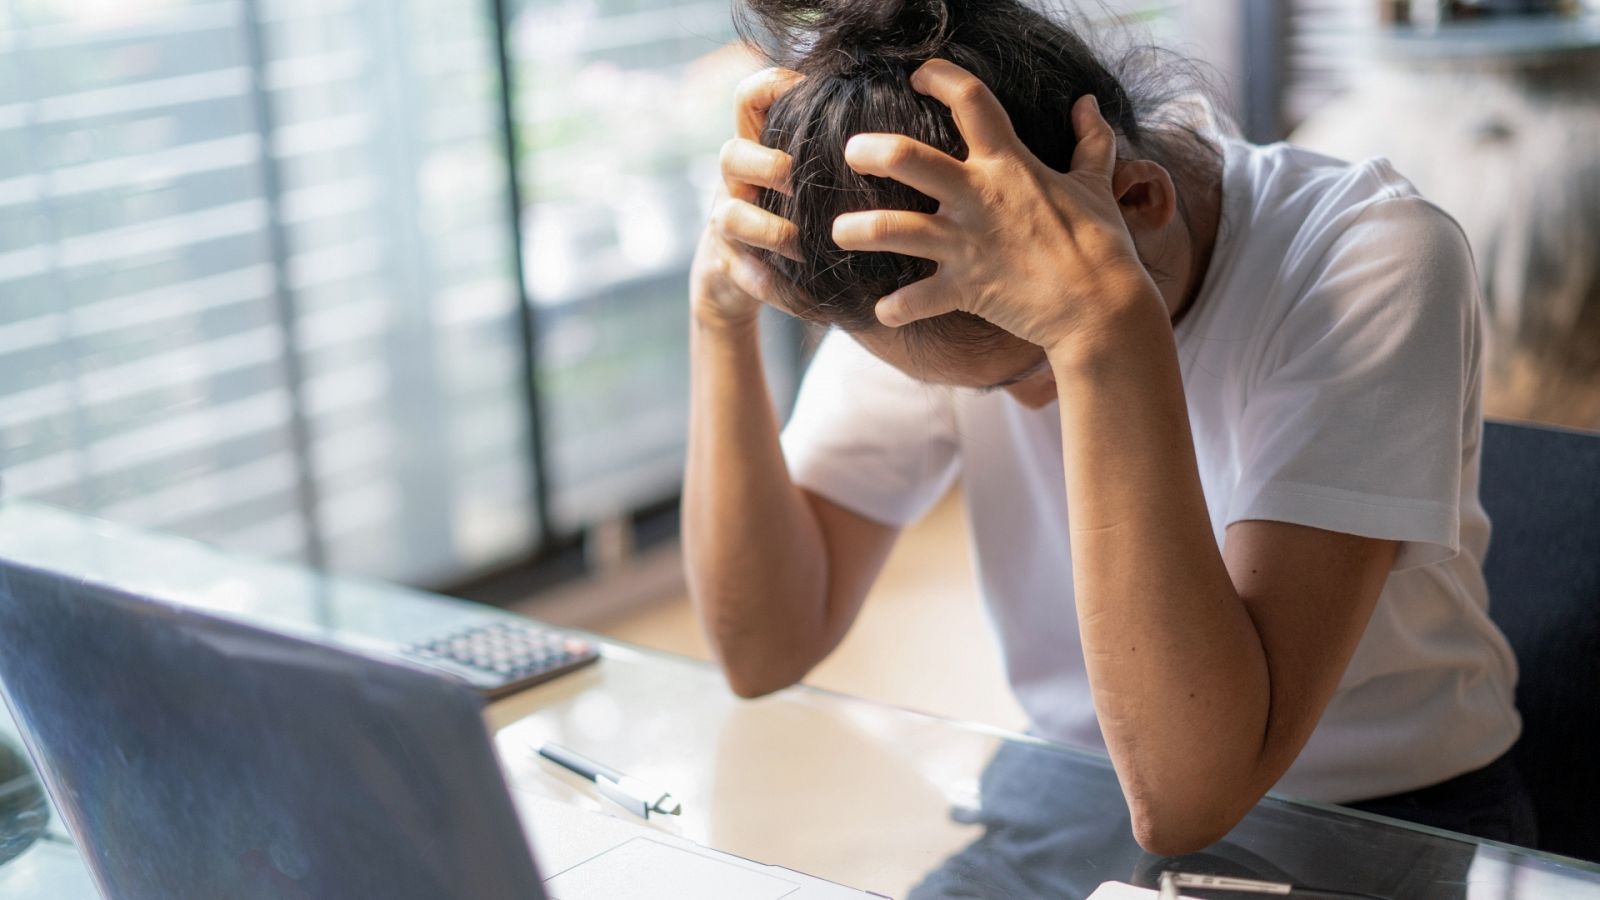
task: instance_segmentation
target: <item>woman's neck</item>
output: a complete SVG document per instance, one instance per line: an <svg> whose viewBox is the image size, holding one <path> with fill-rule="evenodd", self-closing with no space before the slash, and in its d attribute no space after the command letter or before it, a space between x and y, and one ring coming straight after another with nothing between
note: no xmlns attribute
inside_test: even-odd
<svg viewBox="0 0 1600 900"><path fill-rule="evenodd" d="M1152 270L1167 275L1158 279L1158 286L1168 307L1171 320L1175 326L1191 311L1205 282L1219 234L1222 205L1222 155L1220 149L1197 135L1185 134L1172 138L1169 169L1178 199L1178 212L1155 248Z"/></svg>
<svg viewBox="0 0 1600 900"><path fill-rule="evenodd" d="M1173 305L1173 326L1183 321L1200 297L1200 288L1205 287L1206 272L1211 272L1211 261L1222 224L1222 150L1197 135L1185 137L1189 147L1183 147L1193 157L1182 169L1182 181L1177 185L1180 199L1178 216L1187 245L1187 265Z"/></svg>

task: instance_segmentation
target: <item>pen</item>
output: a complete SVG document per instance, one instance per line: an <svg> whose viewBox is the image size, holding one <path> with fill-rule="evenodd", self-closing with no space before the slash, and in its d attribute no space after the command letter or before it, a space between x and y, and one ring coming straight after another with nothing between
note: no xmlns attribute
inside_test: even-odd
<svg viewBox="0 0 1600 900"><path fill-rule="evenodd" d="M1243 878L1182 873L1169 870L1161 873L1159 900L1181 900L1180 889L1184 888L1286 896L1292 892L1291 884Z"/></svg>
<svg viewBox="0 0 1600 900"><path fill-rule="evenodd" d="M1160 874L1158 900L1181 900L1180 890L1186 888L1210 891L1221 891L1281 896L1304 895L1320 897L1349 898L1353 900L1387 900L1377 895L1362 892L1300 886L1288 883L1224 876L1204 875L1167 870Z"/></svg>
<svg viewBox="0 0 1600 900"><path fill-rule="evenodd" d="M681 815L682 805L669 792L651 787L642 782L569 749L550 742L544 742L534 747L537 754L595 783L599 793L641 818L647 818L650 812L671 815Z"/></svg>

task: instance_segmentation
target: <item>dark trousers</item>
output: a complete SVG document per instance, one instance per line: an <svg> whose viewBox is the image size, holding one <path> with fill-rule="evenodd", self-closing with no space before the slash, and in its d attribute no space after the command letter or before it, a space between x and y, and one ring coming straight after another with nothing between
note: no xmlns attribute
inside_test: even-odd
<svg viewBox="0 0 1600 900"><path fill-rule="evenodd" d="M1431 786L1395 795L1344 804L1355 809L1432 827L1530 848L1537 847L1537 827L1531 796L1508 753L1484 767Z"/></svg>
<svg viewBox="0 0 1600 900"><path fill-rule="evenodd" d="M1403 827L1363 822L1273 800L1264 801L1226 838L1201 853L1162 858L1144 852L1132 839L1125 801L1108 762L1027 744L1005 743L987 767L980 782L980 808L959 811L958 820L982 826L982 835L939 865L908 895L913 900L1036 900L1041 897L1084 897L1112 878L1152 888L1159 872L1166 869L1280 881L1404 900L1463 900L1476 849L1472 844L1429 837ZM1512 843L1531 845L1534 827L1526 790L1506 759L1479 770L1419 791L1349 805L1374 813Z"/></svg>

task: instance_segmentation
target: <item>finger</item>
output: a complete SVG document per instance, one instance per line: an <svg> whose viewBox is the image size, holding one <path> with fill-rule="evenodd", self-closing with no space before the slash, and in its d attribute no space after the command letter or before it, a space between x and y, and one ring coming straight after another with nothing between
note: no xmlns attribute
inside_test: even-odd
<svg viewBox="0 0 1600 900"><path fill-rule="evenodd" d="M722 174L730 195L749 201L756 199L751 187L765 187L787 195L790 191L791 157L787 154L744 138L732 138L723 145L719 159Z"/></svg>
<svg viewBox="0 0 1600 900"><path fill-rule="evenodd" d="M967 184L965 168L959 160L930 146L903 135L869 133L852 136L845 146L845 161L858 173L890 178L915 189L941 202L951 201L959 197Z"/></svg>
<svg viewBox="0 0 1600 900"><path fill-rule="evenodd" d="M915 89L940 101L951 110L958 128L972 154L985 154L1015 147L1017 139L1008 115L990 89L973 74L948 60L932 59L921 65L911 76L911 83Z"/></svg>
<svg viewBox="0 0 1600 900"><path fill-rule="evenodd" d="M879 321L886 326L897 327L919 320L958 310L957 295L937 273L933 276L916 282L879 299L875 306L875 312Z"/></svg>
<svg viewBox="0 0 1600 900"><path fill-rule="evenodd" d="M724 270L733 285L752 298L766 304L782 308L777 289L779 274L770 266L749 253L729 244L724 259Z"/></svg>
<svg viewBox="0 0 1600 900"><path fill-rule="evenodd" d="M841 214L834 221L832 232L835 243L844 250L897 253L934 260L941 246L947 247L949 239L948 226L934 216L913 212L876 210Z"/></svg>
<svg viewBox="0 0 1600 900"><path fill-rule="evenodd" d="M1092 95L1083 95L1073 105L1071 116L1077 142L1072 158L1070 170L1100 176L1110 181L1114 171L1116 159L1116 134L1101 113L1097 99Z"/></svg>
<svg viewBox="0 0 1600 900"><path fill-rule="evenodd" d="M797 72L772 66L744 78L736 90L736 126L738 136L753 141L758 141L765 124L767 113L773 103L804 77Z"/></svg>
<svg viewBox="0 0 1600 900"><path fill-rule="evenodd" d="M713 214L713 223L719 233L727 239L747 245L777 252L789 258L798 260L797 242L798 230L794 224L747 201L729 197L720 202Z"/></svg>

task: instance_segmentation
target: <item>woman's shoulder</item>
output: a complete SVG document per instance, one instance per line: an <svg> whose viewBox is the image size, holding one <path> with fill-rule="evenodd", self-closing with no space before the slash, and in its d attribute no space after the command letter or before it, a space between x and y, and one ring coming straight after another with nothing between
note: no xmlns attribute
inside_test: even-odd
<svg viewBox="0 0 1600 900"><path fill-rule="evenodd" d="M1416 353L1430 331L1453 335L1459 351L1474 352L1477 312L1476 275L1468 242L1453 217L1425 198L1383 158L1350 163L1287 144L1256 146L1241 143L1228 148L1230 177L1235 184L1247 178L1248 200L1232 211L1243 220L1227 287L1234 306L1231 329L1213 326L1222 333L1249 333L1237 346L1250 348L1249 378L1259 377L1294 359L1322 353L1345 359L1385 352Z"/></svg>
<svg viewBox="0 0 1600 900"><path fill-rule="evenodd" d="M1424 197L1386 158L1376 157L1352 163L1287 143L1259 146L1237 142L1229 148L1230 182L1247 182L1248 209L1239 211L1254 242L1276 245L1266 252L1283 261L1289 269L1318 266L1336 247L1345 248L1354 242L1381 256L1446 244L1465 248L1465 237L1453 217Z"/></svg>

